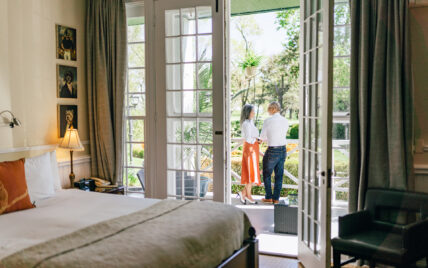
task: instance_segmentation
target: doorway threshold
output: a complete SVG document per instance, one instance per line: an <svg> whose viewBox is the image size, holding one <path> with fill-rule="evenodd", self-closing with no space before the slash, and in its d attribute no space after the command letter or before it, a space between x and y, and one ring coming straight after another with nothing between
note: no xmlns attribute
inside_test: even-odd
<svg viewBox="0 0 428 268"><path fill-rule="evenodd" d="M261 254L284 257L291 258L297 258L298 240L297 235L278 233L274 233L274 206L271 204L265 204L261 202L262 196L257 196L253 195L253 198L259 203L257 204L245 205L241 203L238 198L232 198L232 205L233 205L243 210L249 218L251 223L256 230L257 238L259 241L259 253Z"/></svg>

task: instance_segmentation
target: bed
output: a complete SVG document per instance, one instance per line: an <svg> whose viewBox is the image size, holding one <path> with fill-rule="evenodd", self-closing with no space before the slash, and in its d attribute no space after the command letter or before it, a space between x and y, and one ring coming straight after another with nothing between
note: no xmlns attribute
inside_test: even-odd
<svg viewBox="0 0 428 268"><path fill-rule="evenodd" d="M234 207L213 202L143 199L70 189L57 191L55 196L38 202L36 208L0 215L0 267L154 267L258 267L257 241L253 230L244 212Z"/></svg>

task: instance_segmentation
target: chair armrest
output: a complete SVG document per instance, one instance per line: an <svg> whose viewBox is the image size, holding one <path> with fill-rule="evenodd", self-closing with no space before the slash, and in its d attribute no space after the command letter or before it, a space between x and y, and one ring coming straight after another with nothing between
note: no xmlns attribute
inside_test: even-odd
<svg viewBox="0 0 428 268"><path fill-rule="evenodd" d="M384 231L389 232L391 232L402 235L405 230L405 228L406 226L395 224L394 224L387 222L373 220L372 224L372 228L375 229Z"/></svg>
<svg viewBox="0 0 428 268"><path fill-rule="evenodd" d="M410 249L408 248L423 249L427 250L428 246L428 219L425 220L419 221L418 221L414 223L407 225L403 228L403 248Z"/></svg>
<svg viewBox="0 0 428 268"><path fill-rule="evenodd" d="M365 211L361 211L354 213L348 214L344 216L339 217L339 237L342 237L351 234L359 232L363 230L365 230L371 226L372 219L371 218L370 212L363 210Z"/></svg>

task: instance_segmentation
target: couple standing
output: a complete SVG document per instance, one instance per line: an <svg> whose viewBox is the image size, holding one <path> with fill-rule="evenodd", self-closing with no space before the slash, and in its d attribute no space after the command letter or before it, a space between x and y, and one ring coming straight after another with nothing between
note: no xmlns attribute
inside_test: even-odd
<svg viewBox="0 0 428 268"><path fill-rule="evenodd" d="M259 154L259 144L262 142L267 142L268 146L263 158L263 177L266 196L261 200L265 203L278 204L282 187L284 169L284 165L286 157L286 135L289 127L288 120L280 115L280 106L278 102L271 102L268 107L268 112L270 116L264 122L260 137L259 132L255 125L253 120L255 116L254 106L249 104L244 105L241 114L241 127L244 140L241 177L241 184L245 185L244 189L240 192L240 199L242 203L256 204L257 202L252 198L251 191L253 184L260 185ZM272 172L275 172L275 182L273 195L271 187L271 178Z"/></svg>

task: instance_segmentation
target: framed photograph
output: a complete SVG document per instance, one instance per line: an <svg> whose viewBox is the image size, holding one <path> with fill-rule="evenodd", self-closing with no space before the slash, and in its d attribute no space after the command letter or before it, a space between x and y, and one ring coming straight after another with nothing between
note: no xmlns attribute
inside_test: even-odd
<svg viewBox="0 0 428 268"><path fill-rule="evenodd" d="M57 54L57 58L59 59L75 61L77 60L76 43L76 29L65 26L60 25L56 25Z"/></svg>
<svg viewBox="0 0 428 268"><path fill-rule="evenodd" d="M61 98L71 98L76 99L77 97L77 67L67 66L61 65L57 65L57 75L58 93L58 97Z"/></svg>
<svg viewBox="0 0 428 268"><path fill-rule="evenodd" d="M63 138L65 133L68 128L72 127L76 129L78 129L78 109L77 105L58 105L58 133L60 138Z"/></svg>

